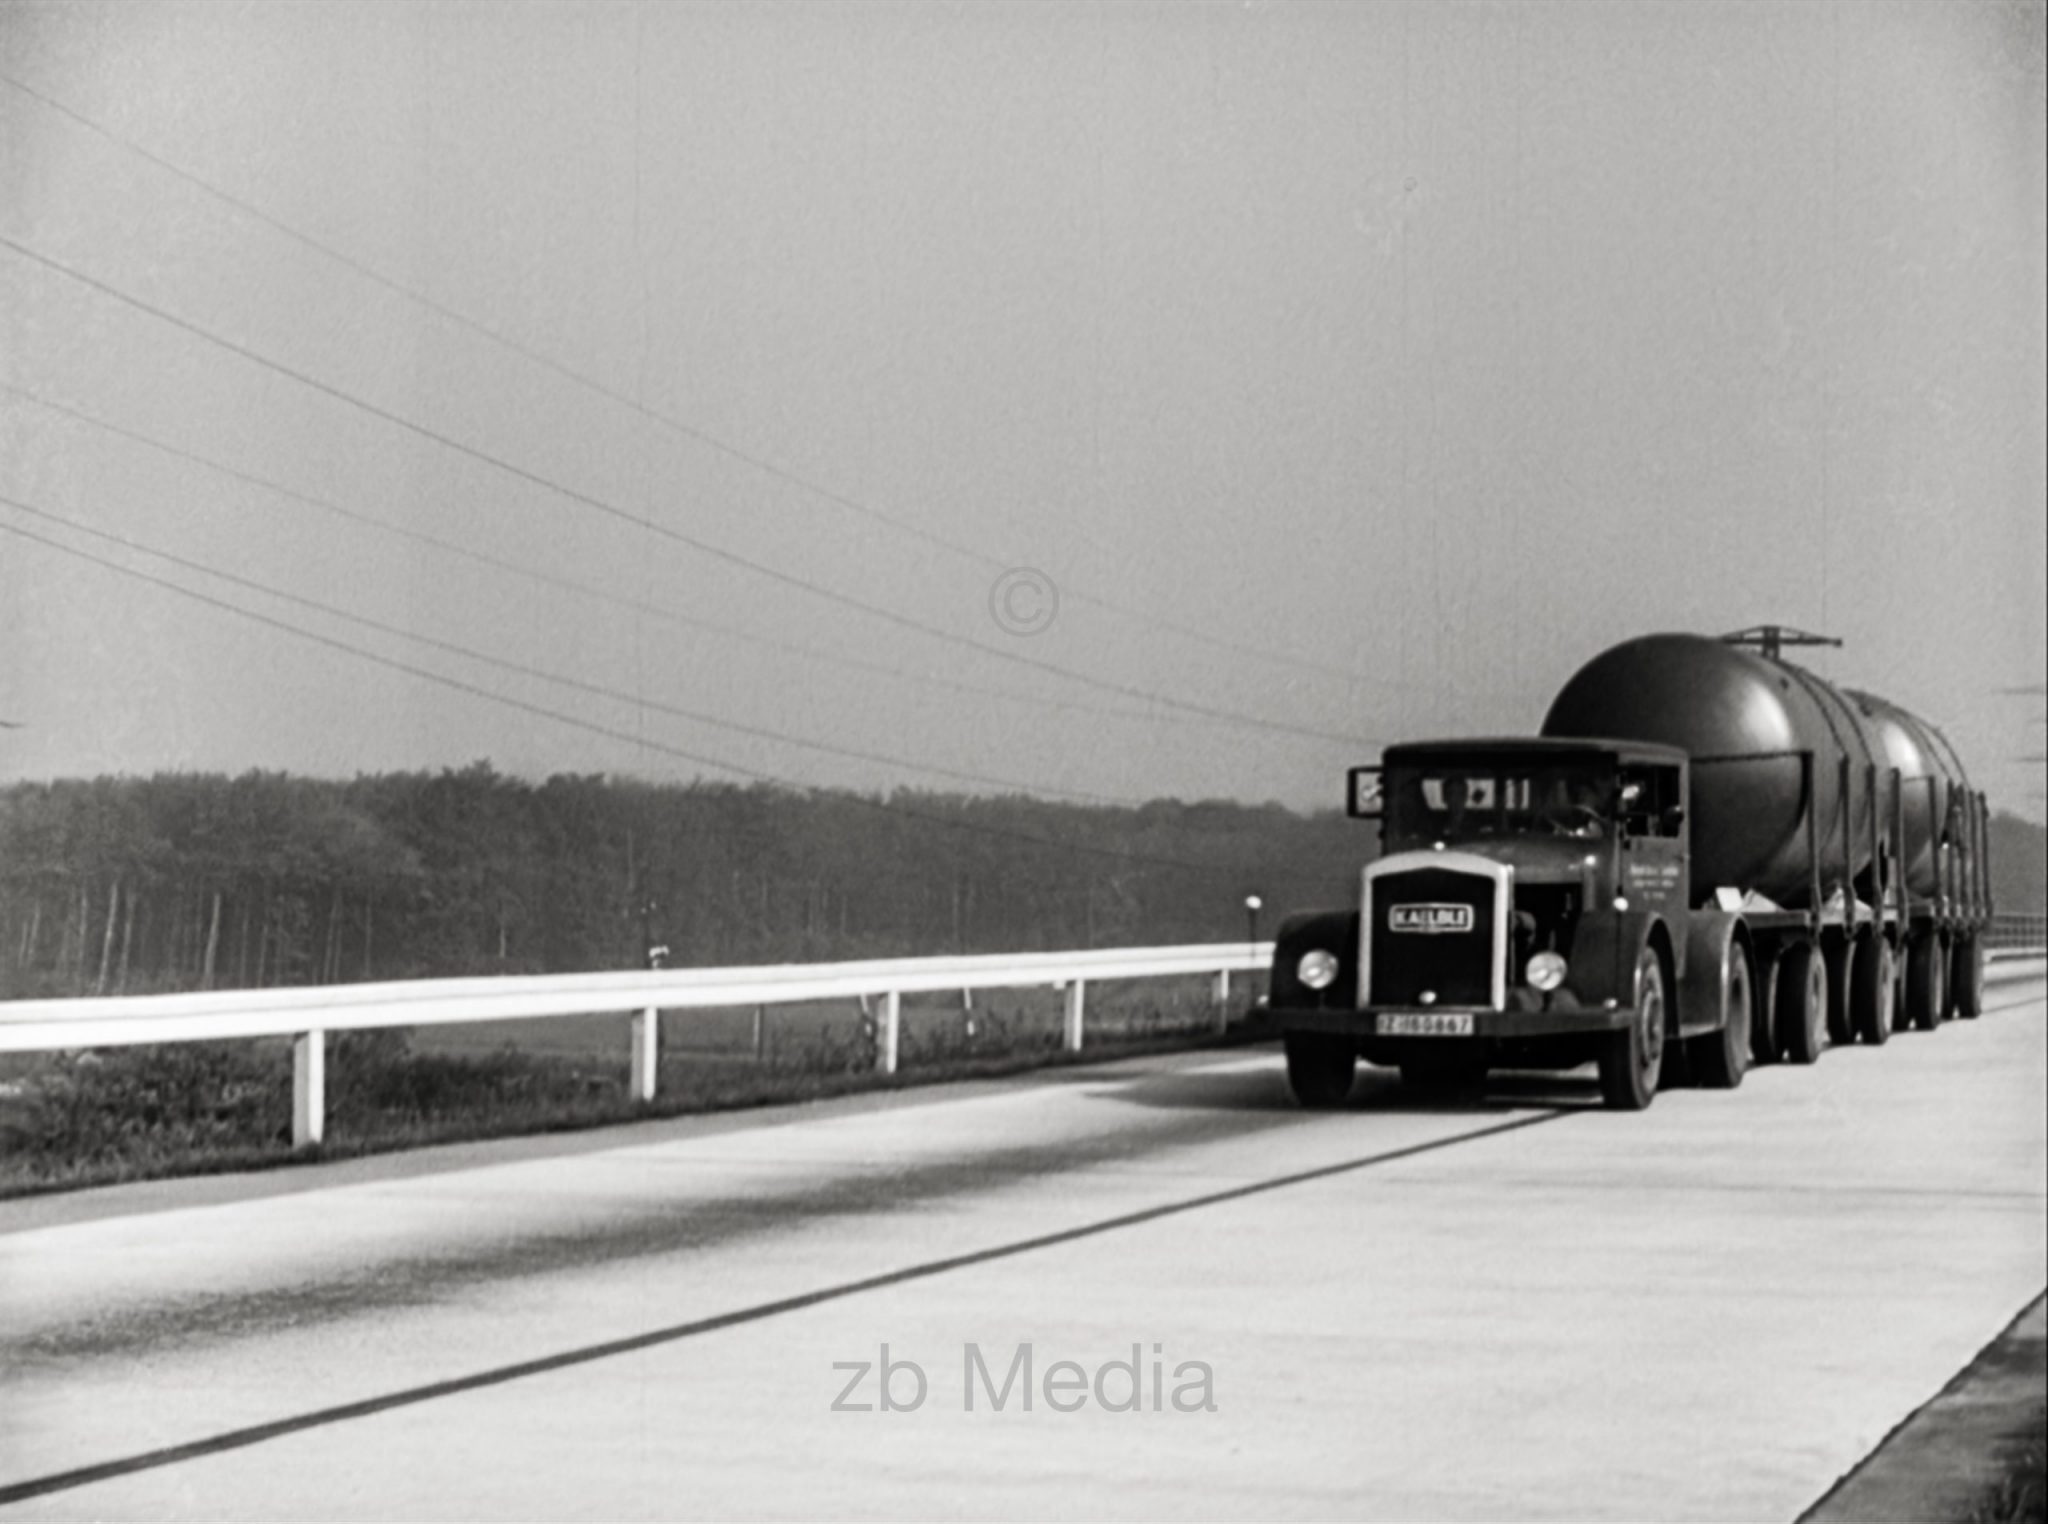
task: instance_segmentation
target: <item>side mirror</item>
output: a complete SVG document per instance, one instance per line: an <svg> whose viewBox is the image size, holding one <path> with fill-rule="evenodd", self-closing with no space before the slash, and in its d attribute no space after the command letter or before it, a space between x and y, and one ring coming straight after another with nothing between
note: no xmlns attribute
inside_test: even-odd
<svg viewBox="0 0 2048 1524"><path fill-rule="evenodd" d="M1378 819L1382 817L1384 806L1382 770L1380 766L1363 766L1350 769L1348 774L1347 813L1354 819Z"/></svg>
<svg viewBox="0 0 2048 1524"><path fill-rule="evenodd" d="M1682 804L1674 803L1665 807L1660 817L1663 834L1677 835L1685 819L1685 809Z"/></svg>

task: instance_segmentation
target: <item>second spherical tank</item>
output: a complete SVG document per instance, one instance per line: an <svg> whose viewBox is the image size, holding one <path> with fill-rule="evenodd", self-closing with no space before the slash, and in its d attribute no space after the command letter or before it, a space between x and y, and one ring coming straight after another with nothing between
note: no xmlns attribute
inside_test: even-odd
<svg viewBox="0 0 2048 1524"><path fill-rule="evenodd" d="M1856 690L1845 690L1881 751L1881 769L1899 771L1906 881L1913 894L1924 898L1936 894L1939 887L1938 855L1943 838L1958 846L1968 837L1953 815L1965 805L1969 782L1955 753L1938 728L1890 701ZM1888 787L1883 796L1889 803Z"/></svg>

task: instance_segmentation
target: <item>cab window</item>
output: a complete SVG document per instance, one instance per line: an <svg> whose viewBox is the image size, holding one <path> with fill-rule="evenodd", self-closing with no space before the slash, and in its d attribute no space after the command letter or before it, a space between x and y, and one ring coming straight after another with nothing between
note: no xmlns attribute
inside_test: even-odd
<svg viewBox="0 0 2048 1524"><path fill-rule="evenodd" d="M1620 816L1624 832L1631 837L1672 838L1681 834L1682 821L1676 807L1682 804L1682 774L1678 766L1637 764L1623 767L1621 775Z"/></svg>
<svg viewBox="0 0 2048 1524"><path fill-rule="evenodd" d="M1613 776L1597 769L1565 767L1518 767L1511 764L1428 768L1388 776L1386 794L1390 838L1402 840L1466 840L1490 835L1541 831L1596 840L1607 835Z"/></svg>

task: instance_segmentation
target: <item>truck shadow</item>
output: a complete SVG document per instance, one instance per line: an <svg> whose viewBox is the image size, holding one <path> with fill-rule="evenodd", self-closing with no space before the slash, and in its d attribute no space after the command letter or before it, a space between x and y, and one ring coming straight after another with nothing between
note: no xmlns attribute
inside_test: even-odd
<svg viewBox="0 0 2048 1524"><path fill-rule="evenodd" d="M1601 1102L1592 1073L1500 1072L1490 1075L1482 1088L1456 1091L1418 1090L1405 1084L1397 1071L1361 1063L1349 1099L1331 1114L1377 1112L1487 1115L1536 1107L1558 1110L1600 1110ZM1217 1071L1189 1070L1134 1076L1089 1086L1092 1097L1155 1109L1314 1115L1300 1108L1288 1089L1284 1062L1277 1053L1270 1064Z"/></svg>

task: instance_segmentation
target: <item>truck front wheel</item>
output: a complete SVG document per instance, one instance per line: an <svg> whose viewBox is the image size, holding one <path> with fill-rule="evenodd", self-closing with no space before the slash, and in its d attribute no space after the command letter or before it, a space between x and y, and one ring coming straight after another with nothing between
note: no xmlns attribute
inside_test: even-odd
<svg viewBox="0 0 2048 1524"><path fill-rule="evenodd" d="M1597 1063L1603 1100L1610 1109L1635 1111L1647 1108L1656 1092L1666 1039L1666 988L1662 962L1653 948L1645 947L1640 954L1634 978L1635 1004L1633 1018L1624 1029L1607 1034Z"/></svg>
<svg viewBox="0 0 2048 1524"><path fill-rule="evenodd" d="M1321 1033L1288 1032L1284 1040L1289 1085L1298 1103L1308 1109L1328 1109L1342 1104L1349 1095L1355 1075L1356 1048L1349 1039Z"/></svg>

